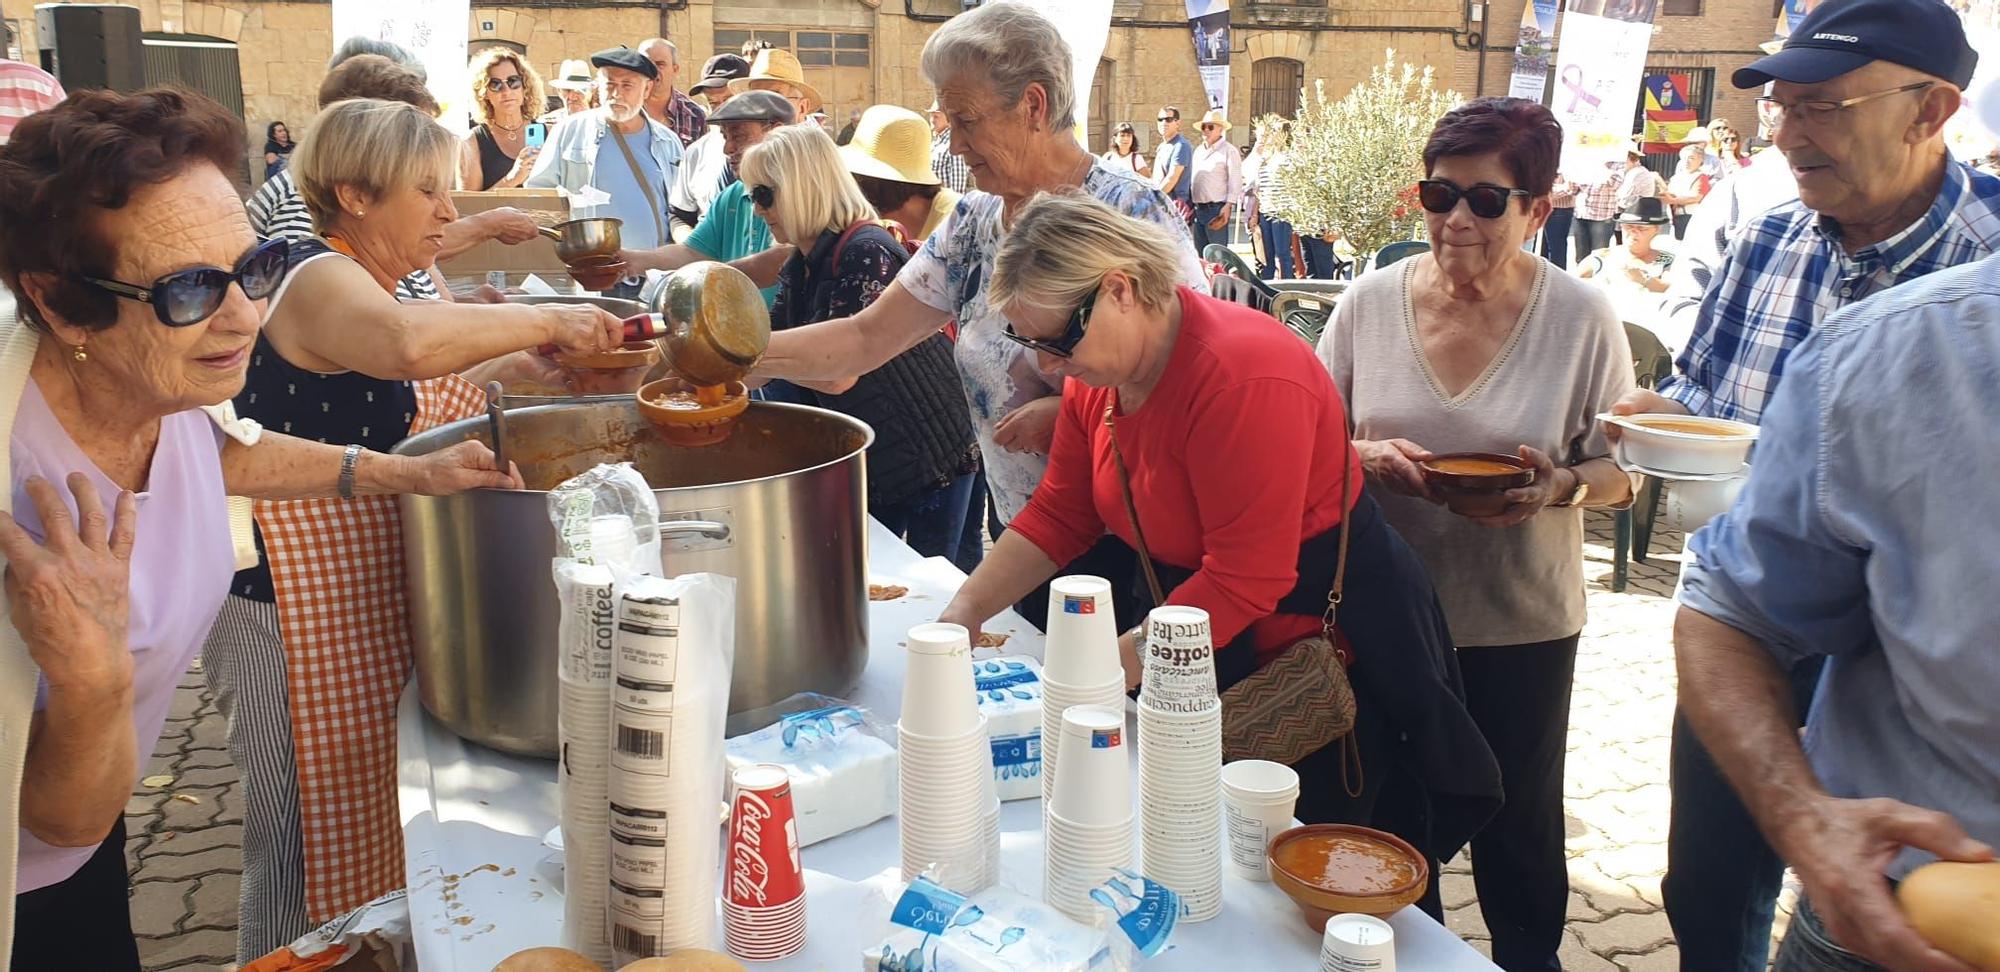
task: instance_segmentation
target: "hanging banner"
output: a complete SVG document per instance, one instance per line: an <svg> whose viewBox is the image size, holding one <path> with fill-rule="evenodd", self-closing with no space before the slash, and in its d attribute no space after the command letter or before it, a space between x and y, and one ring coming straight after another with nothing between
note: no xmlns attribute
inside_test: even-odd
<svg viewBox="0 0 2000 972"><path fill-rule="evenodd" d="M1108 40L1113 0L1006 0L1027 6L1041 14L1056 26L1071 49L1075 108L1079 143L1089 145L1088 120L1094 76Z"/></svg>
<svg viewBox="0 0 2000 972"><path fill-rule="evenodd" d="M396 43L415 55L428 73L427 86L441 107L440 120L447 126L461 131L466 127L469 95L464 79L467 66L470 11L469 0L332 0L332 36L336 45L349 37L359 35Z"/></svg>
<svg viewBox="0 0 2000 972"><path fill-rule="evenodd" d="M1561 24L1562 42L1557 61L1552 109L1563 129L1564 145L1560 168L1565 175L1586 184L1611 162L1622 161L1632 138L1631 122L1640 94L1641 81L1659 0L1572 0Z"/></svg>
<svg viewBox="0 0 2000 972"><path fill-rule="evenodd" d="M1688 101L1687 94L1691 89L1689 76L1684 74L1656 74L1645 76L1642 83L1645 101L1642 151L1649 154L1675 153L1688 142L1688 133L1698 125L1697 114Z"/></svg>
<svg viewBox="0 0 2000 972"><path fill-rule="evenodd" d="M1230 49L1229 0L1185 0L1196 54L1198 69L1208 100L1208 107L1226 110L1228 103Z"/></svg>
<svg viewBox="0 0 2000 972"><path fill-rule="evenodd" d="M1535 0L1524 4L1516 50L1514 67L1510 82L1509 96L1537 101L1543 100L1554 52L1559 0Z"/></svg>

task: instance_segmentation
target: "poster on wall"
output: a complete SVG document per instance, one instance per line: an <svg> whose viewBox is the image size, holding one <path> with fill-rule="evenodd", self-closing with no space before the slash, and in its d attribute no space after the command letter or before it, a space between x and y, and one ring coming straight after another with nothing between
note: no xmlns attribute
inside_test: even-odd
<svg viewBox="0 0 2000 972"><path fill-rule="evenodd" d="M1230 52L1231 45L1229 0L1187 0L1186 4L1199 73L1207 96L1209 108L1226 110L1228 102Z"/></svg>
<svg viewBox="0 0 2000 972"><path fill-rule="evenodd" d="M1630 130L1659 0L1571 0L1561 23L1562 44L1557 59L1552 109L1564 130L1561 172L1586 184L1609 163L1622 161L1633 134Z"/></svg>
<svg viewBox="0 0 2000 972"><path fill-rule="evenodd" d="M1687 94L1691 90L1690 77L1685 74L1652 74L1644 76L1643 85L1645 101L1642 151L1651 154L1674 153L1687 143L1689 132L1697 126L1697 113L1688 101Z"/></svg>
<svg viewBox="0 0 2000 972"><path fill-rule="evenodd" d="M410 51L423 64L428 76L427 86L441 106L440 120L448 127L461 131L468 124L464 77L468 60L470 0L332 0L332 32L336 44L350 36L362 35L395 43Z"/></svg>
<svg viewBox="0 0 2000 972"><path fill-rule="evenodd" d="M1032 8L1054 23L1071 49L1076 119L1079 142L1089 145L1087 125L1090 112L1090 96L1095 74L1108 41L1113 0L1006 0Z"/></svg>
<svg viewBox="0 0 2000 972"><path fill-rule="evenodd" d="M1555 47L1558 7L1558 0L1535 0L1524 5L1516 48L1515 63L1510 82L1509 96L1537 101L1543 100Z"/></svg>

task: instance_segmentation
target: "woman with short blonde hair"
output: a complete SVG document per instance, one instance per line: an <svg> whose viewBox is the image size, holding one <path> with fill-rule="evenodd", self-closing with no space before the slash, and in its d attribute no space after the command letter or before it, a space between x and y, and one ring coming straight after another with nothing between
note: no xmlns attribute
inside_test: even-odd
<svg viewBox="0 0 2000 972"><path fill-rule="evenodd" d="M799 383L819 405L865 420L877 434L868 451L868 505L870 514L924 556L958 557L980 459L948 338L934 331L928 338L859 378ZM782 126L745 154L738 168L758 215L771 226L773 240L797 248L780 273L780 292L772 312L772 328L778 332L862 311L887 289L909 257L901 243L876 221L877 213L848 174L835 141L815 125Z"/></svg>
<svg viewBox="0 0 2000 972"><path fill-rule="evenodd" d="M264 557L257 567L237 573L203 652L206 674L229 723L229 749L242 778L245 830L238 958L245 963L404 883L395 787L395 706L412 666L397 506L385 497L255 503L254 516ZM267 297L236 411L266 427L303 438L387 452L408 435L484 412L484 397L471 377L512 383L555 366L528 350L550 342L579 352L609 348L621 341L618 319L594 307L402 301L393 296L399 279L433 265L456 210L451 200L453 138L420 109L400 102L352 99L327 105L301 140L292 169L319 236L292 242L284 278Z"/></svg>
<svg viewBox="0 0 2000 972"><path fill-rule="evenodd" d="M475 191L519 187L531 172L540 145L529 145L526 128L543 109L545 88L539 74L520 56L507 48L494 47L473 56L469 72L471 106L476 126L461 140L458 161L458 189Z"/></svg>
<svg viewBox="0 0 2000 972"><path fill-rule="evenodd" d="M1129 217L1094 199L1070 193L1037 195L1022 208L999 250L987 294L1007 331L1064 389L1046 475L939 618L975 630L1092 546L1109 540L1150 563L1109 579L1140 617L1157 604L1186 605L1209 612L1218 684L1281 677L1261 670L1287 652L1319 650L1304 641L1325 636L1351 668L1358 713L1352 735L1362 772L1343 771L1338 740L1294 761L1304 785L1296 812L1307 823L1359 823L1398 833L1439 863L1491 812L1500 785L1489 750L1457 696L1448 630L1425 572L1365 490L1362 463L1348 437L1344 402L1310 347L1264 313L1215 298L1176 279L1177 231ZM1127 687L1140 681L1139 629L1118 639ZM1343 597L1333 632L1326 629L1329 597ZM1435 916L1440 903L1433 889L1422 903Z"/></svg>

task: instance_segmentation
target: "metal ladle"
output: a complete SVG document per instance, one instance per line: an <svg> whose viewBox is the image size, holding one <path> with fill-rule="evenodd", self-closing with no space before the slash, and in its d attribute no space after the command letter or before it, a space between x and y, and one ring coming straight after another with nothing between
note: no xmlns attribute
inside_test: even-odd
<svg viewBox="0 0 2000 972"><path fill-rule="evenodd" d="M509 468L506 456L505 441L506 417L502 406L503 390L501 383L497 380L488 382L485 387L487 399L487 415L492 447L497 468L504 474Z"/></svg>

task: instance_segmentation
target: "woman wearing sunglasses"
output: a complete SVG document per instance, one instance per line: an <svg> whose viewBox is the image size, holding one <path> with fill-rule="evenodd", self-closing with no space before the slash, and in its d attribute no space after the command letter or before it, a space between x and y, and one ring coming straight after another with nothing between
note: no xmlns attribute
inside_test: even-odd
<svg viewBox="0 0 2000 972"><path fill-rule="evenodd" d="M948 338L935 333L868 374L835 382L803 383L816 404L865 420L877 434L867 453L869 513L923 556L956 557L979 465L977 448ZM758 216L769 225L774 242L797 248L780 273L780 292L771 316L774 332L850 315L870 305L891 284L908 259L906 249L877 220L878 214L847 172L840 150L821 128L795 125L778 128L744 155L739 171Z"/></svg>
<svg viewBox="0 0 2000 972"><path fill-rule="evenodd" d="M1305 821L1364 823L1394 832L1443 859L1491 813L1500 789L1490 756L1453 689L1449 636L1423 567L1384 521L1364 487L1362 464L1348 440L1344 404L1311 349L1265 315L1184 286L1174 269L1178 232L1126 218L1100 203L1072 195L1041 195L1024 209L1000 250L990 293L1013 326L1005 333L1035 354L1040 367L1067 380L1048 471L1028 502L940 618L972 630L1102 539L1148 558L1165 602L1202 608L1210 614L1219 682L1226 689L1324 630L1330 591L1343 584L1335 635L1359 705L1354 737L1361 772L1341 767L1343 744L1337 741L1295 763L1304 785L1296 814ZM1153 586L1136 567L1116 579L1120 601L1150 608ZM1128 686L1141 678L1136 630L1119 639ZM1434 890L1425 905L1437 914Z"/></svg>
<svg viewBox="0 0 2000 972"><path fill-rule="evenodd" d="M1571 682L1585 602L1581 567L1582 507L1625 505L1632 493L1595 418L1633 386L1632 360L1620 320L1601 291L1521 248L1547 220L1563 132L1549 109L1529 100L1490 97L1454 109L1437 122L1422 155L1425 178L1418 186L1432 252L1360 277L1341 303L1318 349L1354 414L1356 443L1387 517L1430 568L1457 646L1468 705L1491 744L1505 782L1505 807L1472 844L1475 881L1493 936L1493 960L1507 971L1556 969L1568 893L1563 843L1562 780ZM1478 519L1452 513L1431 487L1419 465L1437 455L1463 452L1505 454L1533 468L1533 484L1508 492L1504 511Z"/></svg>
<svg viewBox="0 0 2000 972"><path fill-rule="evenodd" d="M393 777L394 707L411 665L396 505L385 499L257 504L255 516L265 562L237 577L205 653L205 671L230 722L230 742L247 802L240 956L254 958L402 883ZM293 173L320 237L292 243L292 266L271 295L237 411L265 426L328 442L389 449L408 435L484 412L483 379L557 371L529 349L548 343L582 351L613 347L621 340L619 320L591 306L402 302L392 295L398 278L433 263L454 210L448 194L454 139L425 113L404 103L355 99L332 104L315 119L294 156Z"/></svg>
<svg viewBox="0 0 2000 972"><path fill-rule="evenodd" d="M529 175L540 150L540 139L530 139L529 125L543 131L534 118L544 106L544 83L535 70L521 57L508 49L495 47L476 54L469 69L475 127L461 139L457 156L457 189L469 191L520 187Z"/></svg>
<svg viewBox="0 0 2000 972"><path fill-rule="evenodd" d="M255 353L263 302L277 289L289 262L287 241L258 242L228 176L242 165L243 127L226 109L195 94L155 88L132 95L90 90L22 122L0 154L0 425L9 442L11 517L0 517L0 546L9 574L8 624L0 624L0 768L0 827L20 827L18 858L0 853L0 872L11 882L12 940L0 922L0 942L17 969L138 970L130 923L121 814L162 730L177 685L211 627L250 537L233 529L226 497L278 500L403 492L445 493L516 483L478 442L417 462L238 422L228 411Z"/></svg>

